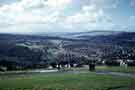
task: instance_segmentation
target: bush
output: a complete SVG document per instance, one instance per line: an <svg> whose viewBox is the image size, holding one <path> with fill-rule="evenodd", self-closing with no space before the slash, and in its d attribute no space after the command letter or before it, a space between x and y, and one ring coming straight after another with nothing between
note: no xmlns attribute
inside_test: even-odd
<svg viewBox="0 0 135 90"><path fill-rule="evenodd" d="M135 66L135 61L133 62L129 62L127 63L129 67L130 66Z"/></svg>
<svg viewBox="0 0 135 90"><path fill-rule="evenodd" d="M104 63L108 66L120 66L120 63L114 60L109 60Z"/></svg>

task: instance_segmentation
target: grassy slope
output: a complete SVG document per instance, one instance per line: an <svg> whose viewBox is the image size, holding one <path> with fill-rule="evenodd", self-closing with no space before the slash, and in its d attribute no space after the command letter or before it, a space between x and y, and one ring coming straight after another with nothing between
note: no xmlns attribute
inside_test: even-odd
<svg viewBox="0 0 135 90"><path fill-rule="evenodd" d="M97 75L93 73L84 73L82 74L59 74L41 75L35 75L27 77L28 76L24 77L9 78L2 80L0 80L0 90L23 90L19 88L22 88L25 90L116 90L120 90L116 88L119 87L124 88L130 85L135 84L135 79L129 78L112 76L104 75ZM3 89L5 88L11 88L9 89ZM28 88L26 89L23 88ZM15 88L17 89L14 89ZM109 88L111 89L108 89Z"/></svg>

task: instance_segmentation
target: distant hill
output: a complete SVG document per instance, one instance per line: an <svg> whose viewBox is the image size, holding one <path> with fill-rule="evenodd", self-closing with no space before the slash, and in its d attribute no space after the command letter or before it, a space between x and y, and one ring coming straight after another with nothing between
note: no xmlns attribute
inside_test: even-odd
<svg viewBox="0 0 135 90"><path fill-rule="evenodd" d="M47 50L54 52L58 52L61 44L64 49L64 50L71 51L78 54L79 55L83 54L90 55L96 55L99 57L97 58L107 57L108 60L113 59L126 57L126 58L134 60L135 56L135 32L128 32L104 31L91 31L89 32L79 32L57 33L29 34L0 34L0 63L1 61L0 66L4 64L4 65L9 66L9 70L12 66L13 69L18 67L16 67L16 66L24 68L29 68L44 67L44 65L48 65L49 59L51 59L53 57L49 58L47 57L51 54L48 54Z"/></svg>

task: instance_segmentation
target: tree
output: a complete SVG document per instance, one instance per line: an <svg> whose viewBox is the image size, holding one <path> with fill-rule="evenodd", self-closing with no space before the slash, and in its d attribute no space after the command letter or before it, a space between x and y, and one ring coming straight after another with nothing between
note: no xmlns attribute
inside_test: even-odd
<svg viewBox="0 0 135 90"><path fill-rule="evenodd" d="M97 58L96 57L92 57L84 56L83 59L86 63L86 65L87 63L89 67L89 71L94 71L95 69Z"/></svg>

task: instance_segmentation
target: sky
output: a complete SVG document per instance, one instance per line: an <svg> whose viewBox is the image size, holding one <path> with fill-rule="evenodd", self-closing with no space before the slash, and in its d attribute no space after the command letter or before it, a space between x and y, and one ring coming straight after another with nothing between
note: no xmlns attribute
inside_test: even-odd
<svg viewBox="0 0 135 90"><path fill-rule="evenodd" d="M102 30L105 31L113 31L111 30L118 31L135 31L135 0L0 0L0 32L3 33L27 33L56 32L77 32Z"/></svg>

